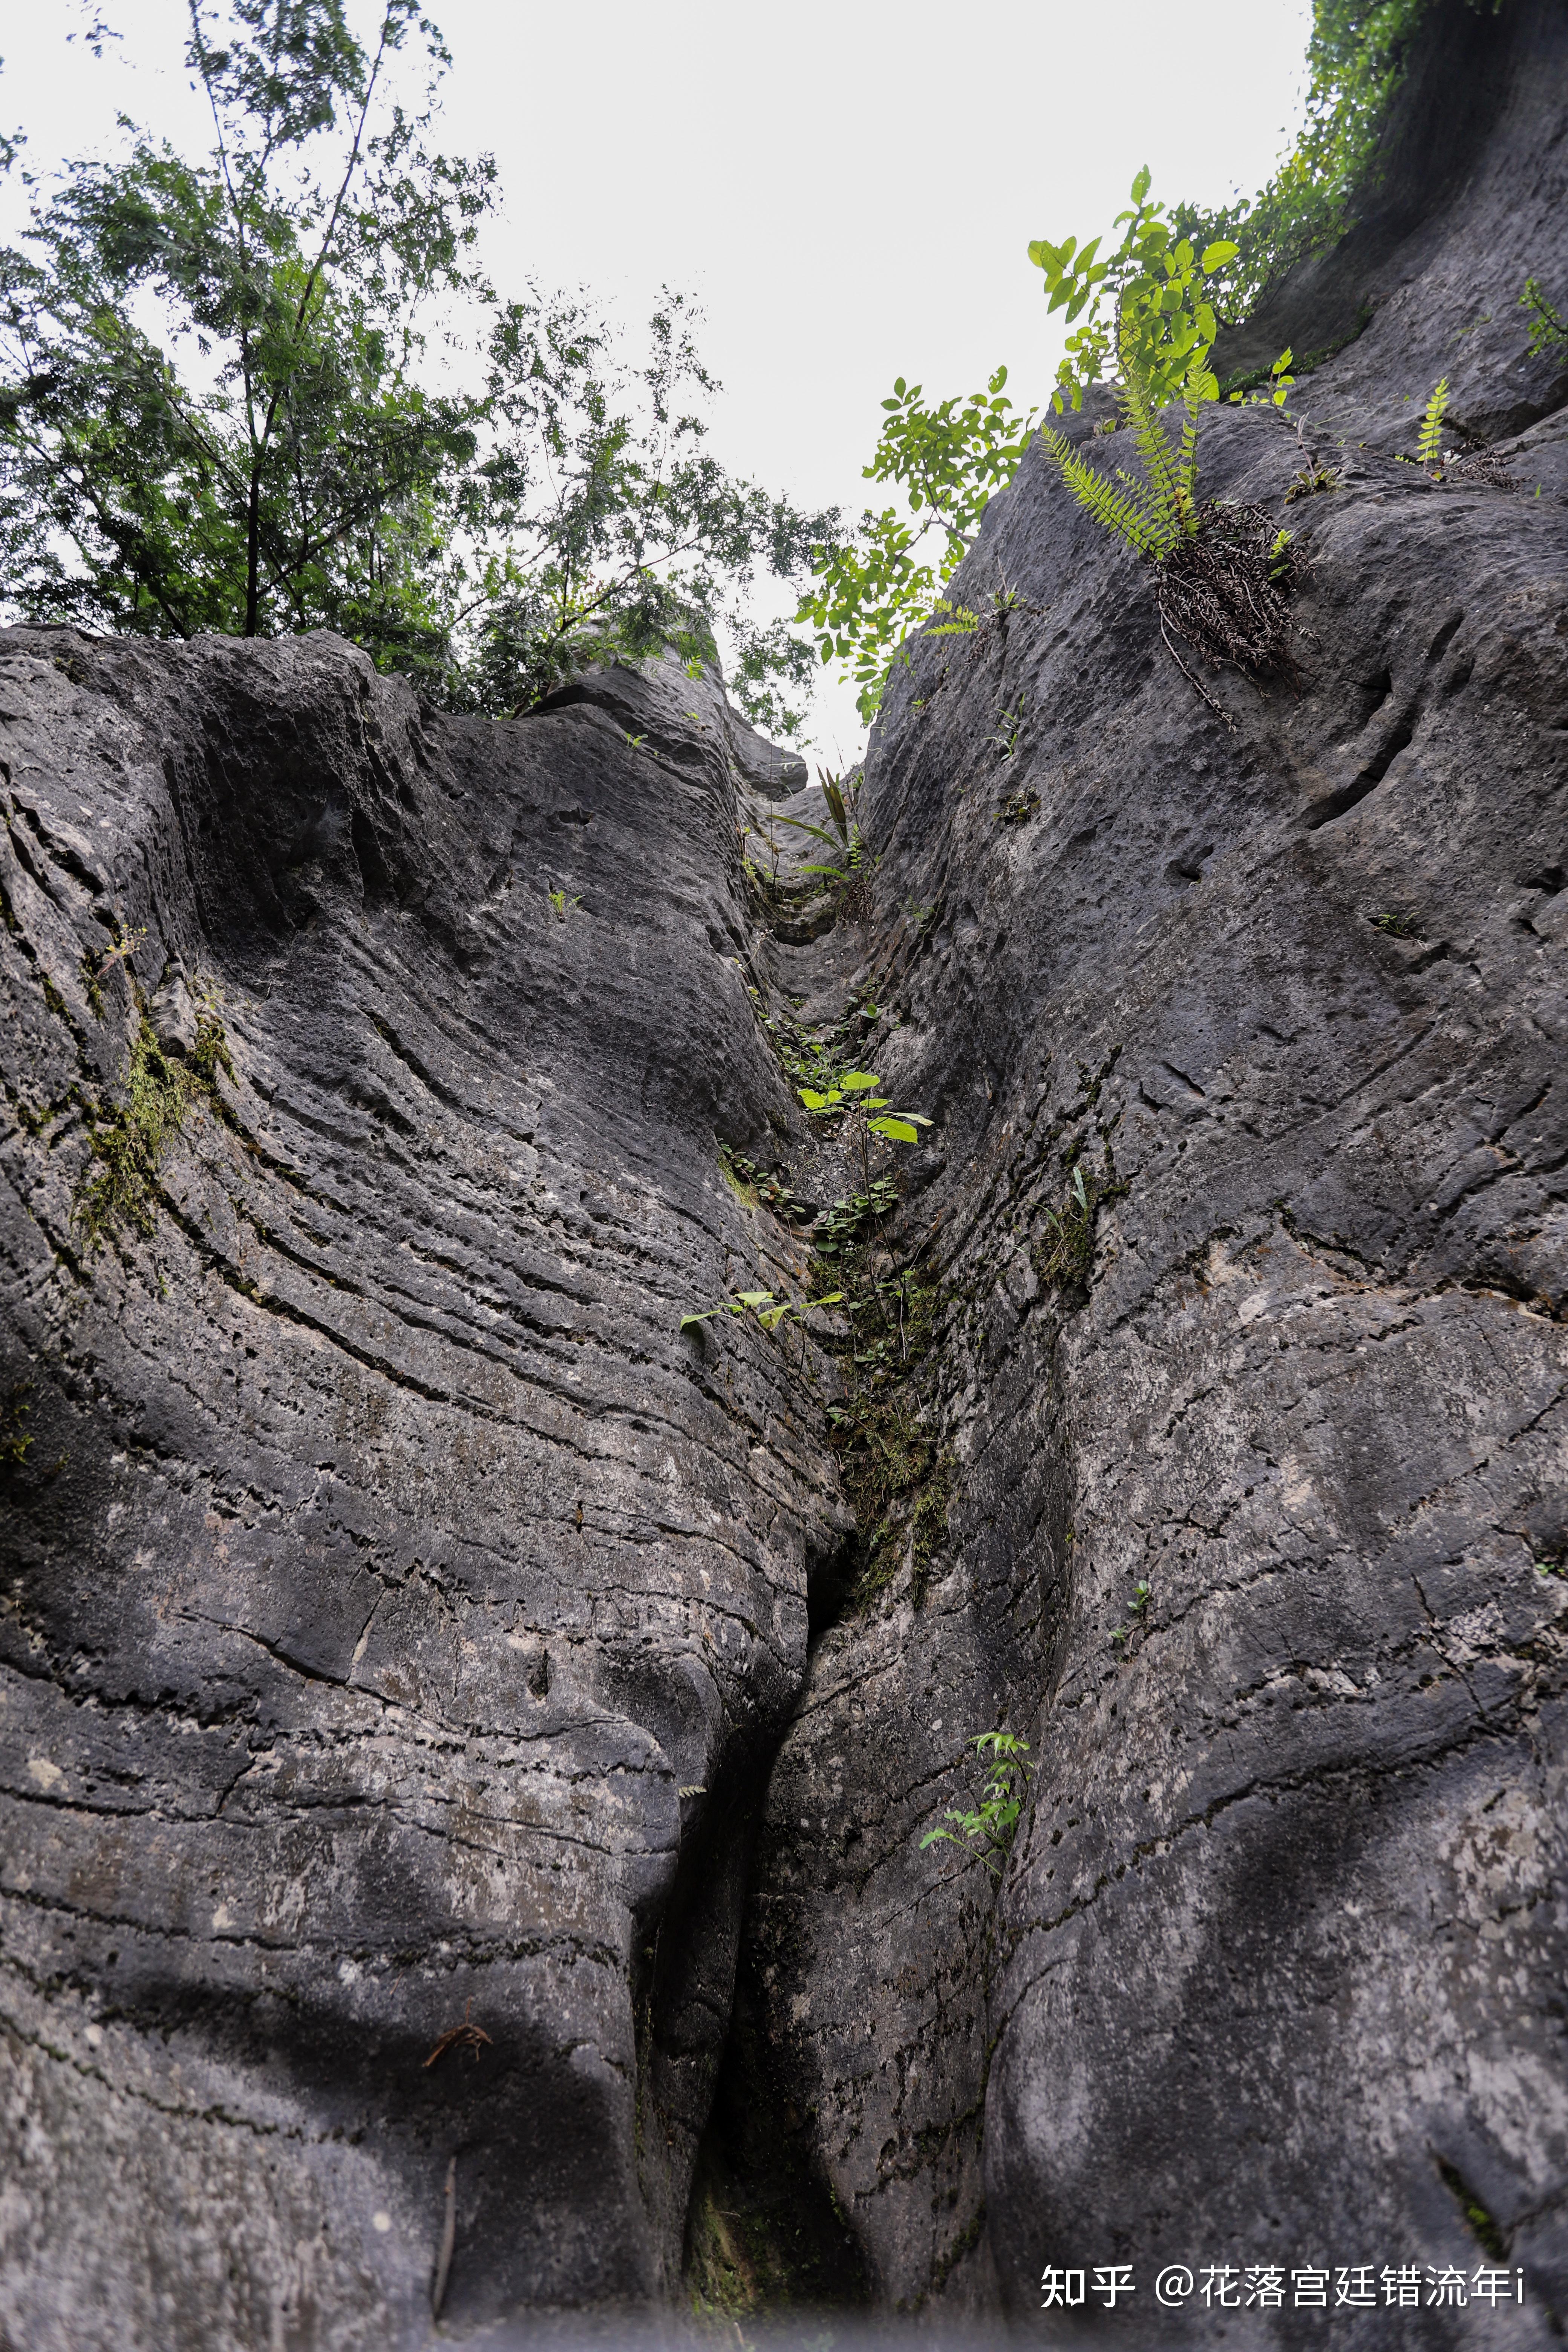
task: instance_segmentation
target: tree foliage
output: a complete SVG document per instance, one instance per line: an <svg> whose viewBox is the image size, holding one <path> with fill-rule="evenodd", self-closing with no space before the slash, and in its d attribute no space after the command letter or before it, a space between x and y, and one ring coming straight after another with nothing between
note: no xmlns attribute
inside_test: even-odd
<svg viewBox="0 0 1568 2352"><path fill-rule="evenodd" d="M1189 238L1173 238L1163 205L1149 199L1151 175L1145 165L1131 183L1130 209L1116 217L1124 233L1120 245L1102 261L1100 236L1082 247L1070 236L1058 246L1043 239L1030 243L1029 257L1044 273L1050 311L1064 308L1069 323L1083 318L1067 341L1051 404L1060 414L1065 402L1080 408L1083 393L1105 373L1107 357L1115 356L1123 386L1136 383L1153 409L1177 398L1215 399L1219 388L1207 362L1218 329L1208 281L1236 257L1235 244L1215 239L1199 256Z"/></svg>
<svg viewBox="0 0 1568 2352"><path fill-rule="evenodd" d="M816 627L821 661L844 663L859 688L857 706L868 726L875 716L893 662L911 631L936 617L938 627L973 625L962 615L944 621L942 591L973 541L989 498L1010 479L1037 423L1037 412L1019 413L1005 392L1008 370L999 366L984 392L928 406L921 389L899 378L883 404L884 424L865 479L897 484L904 493L908 517L893 507L864 510L854 540L839 546L821 545L814 562L815 585L804 595L796 617Z"/></svg>
<svg viewBox="0 0 1568 2352"><path fill-rule="evenodd" d="M524 708L586 662L618 653L633 659L668 643L689 658L712 659L715 623L722 619L740 655L732 689L755 721L789 733L796 722L787 697L812 674L810 647L751 620L746 599L760 563L784 579L805 573L814 546L837 532L836 514L806 514L727 473L706 450L702 405L719 388L697 354L691 305L668 290L652 320L642 365L627 363L613 330L581 299L549 299L536 289L500 309L488 343L483 452L464 480L450 601L463 621L475 621L472 651L454 681L456 697L491 710Z"/></svg>
<svg viewBox="0 0 1568 2352"><path fill-rule="evenodd" d="M27 179L32 217L19 246L0 252L0 551L12 602L26 617L184 638L205 629L250 635L331 626L443 699L493 711L524 708L585 658L669 642L711 656L715 624L727 620L740 652L741 697L765 723L791 725L787 698L812 667L808 645L747 617L757 567L804 578L810 547L835 540L837 515L805 515L726 474L703 450L700 404L718 389L697 359L689 306L668 296L656 316L646 364L627 366L610 326L580 299L498 297L476 264L478 227L498 199L493 161L448 159L430 144L435 84L450 59L417 0L376 0L373 38L360 39L342 0L190 0L186 65L211 113L212 147L195 163L125 124L125 152ZM438 375L429 345L458 300L486 321L479 347ZM399 52L421 53L424 87L410 111L391 85Z"/></svg>
<svg viewBox="0 0 1568 2352"><path fill-rule="evenodd" d="M192 0L186 62L209 102L214 147L198 164L134 131L120 160L73 162L36 194L26 248L0 256L0 447L4 447L4 549L13 596L29 615L184 637L204 629L247 635L331 625L384 656L439 639L425 550L437 534L446 479L476 448L474 403L425 392L415 377L421 311L433 295L469 285L475 225L492 199L493 166L450 163L425 148L427 111L412 117L385 97L387 64L413 34L437 71L445 56L413 0L386 0L374 47L361 47L338 0L234 0L227 18Z"/></svg>

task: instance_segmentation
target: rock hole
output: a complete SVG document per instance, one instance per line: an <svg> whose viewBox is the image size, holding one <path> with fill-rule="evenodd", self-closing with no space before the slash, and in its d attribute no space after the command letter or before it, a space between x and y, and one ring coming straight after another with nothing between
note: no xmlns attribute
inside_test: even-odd
<svg viewBox="0 0 1568 2352"><path fill-rule="evenodd" d="M1200 849L1172 859L1164 869L1166 879L1173 883L1196 884L1204 878L1203 868L1205 861L1215 854L1215 845L1205 845Z"/></svg>
<svg viewBox="0 0 1568 2352"><path fill-rule="evenodd" d="M861 1563L858 1532L851 1532L837 1546L808 1564L806 1601L808 1652L816 1647L823 1633L841 1620L859 1574Z"/></svg>
<svg viewBox="0 0 1568 2352"><path fill-rule="evenodd" d="M1465 616L1462 612L1448 618L1438 630L1428 650L1426 660L1428 666L1435 664L1441 658L1462 625Z"/></svg>
<svg viewBox="0 0 1568 2352"><path fill-rule="evenodd" d="M1308 830L1316 830L1358 805L1382 782L1396 757L1413 741L1414 720L1405 719L1393 727L1380 749L1350 783L1312 805L1306 819Z"/></svg>

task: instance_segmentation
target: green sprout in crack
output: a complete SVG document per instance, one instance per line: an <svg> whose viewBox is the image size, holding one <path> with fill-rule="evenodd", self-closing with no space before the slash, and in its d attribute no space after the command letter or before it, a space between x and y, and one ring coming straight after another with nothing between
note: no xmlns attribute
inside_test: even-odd
<svg viewBox="0 0 1568 2352"><path fill-rule="evenodd" d="M999 1878L1026 1799L1028 1779L1034 1768L1029 1759L1029 1743L1006 1730L978 1734L968 1743L989 1769L982 1794L973 1809L947 1808L942 1823L928 1830L920 1842L921 1851L942 1842L950 1842L977 1856L993 1875Z"/></svg>
<svg viewBox="0 0 1568 2352"><path fill-rule="evenodd" d="M680 1318L679 1332L699 1327L709 1318L725 1312L740 1318L751 1314L764 1331L773 1333L791 1313L802 1318L816 1308L832 1307L842 1303L842 1292L833 1292L813 1298L780 1301L772 1291L746 1291L704 1310L689 1313Z"/></svg>
<svg viewBox="0 0 1568 2352"><path fill-rule="evenodd" d="M1134 1633L1146 1623L1147 1612L1152 1597L1152 1589L1147 1581L1141 1580L1135 1584L1129 1606L1129 1623L1112 1628L1110 1638L1113 1644L1121 1645L1130 1643Z"/></svg>
<svg viewBox="0 0 1568 2352"><path fill-rule="evenodd" d="M565 921L570 909L581 907L581 895L568 896L564 889L552 887L547 890L548 901L552 912L559 920Z"/></svg>
<svg viewBox="0 0 1568 2352"><path fill-rule="evenodd" d="M1042 1282L1066 1286L1087 1283L1093 1265L1095 1213L1099 1196L1092 1177L1086 1178L1082 1162L1074 1164L1066 1201L1060 1210L1045 1212L1047 1240L1037 1255L1037 1271Z"/></svg>
<svg viewBox="0 0 1568 2352"><path fill-rule="evenodd" d="M32 1383L25 1381L12 1387L0 1402L0 1471L23 1465L33 1441L31 1434L23 1433L21 1423L31 1409L26 1401L32 1389Z"/></svg>
<svg viewBox="0 0 1568 2352"><path fill-rule="evenodd" d="M147 936L147 927L143 925L121 936L113 945L101 950L88 950L81 958L79 969L84 992L94 1016L101 1021L104 1014L102 982L116 962L132 959Z"/></svg>
<svg viewBox="0 0 1568 2352"><path fill-rule="evenodd" d="M1016 705L1003 709L999 714L996 731L985 739L986 744L996 749L999 760L1009 761L1016 756L1019 740L1026 720L1026 697L1021 693Z"/></svg>

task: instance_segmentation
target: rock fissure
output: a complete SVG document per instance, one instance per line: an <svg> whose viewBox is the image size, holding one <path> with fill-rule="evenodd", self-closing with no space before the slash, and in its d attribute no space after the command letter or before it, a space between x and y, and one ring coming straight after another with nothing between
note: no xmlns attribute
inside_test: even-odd
<svg viewBox="0 0 1568 2352"><path fill-rule="evenodd" d="M734 2321L811 2304L1030 2325L1041 2264L1217 2256L1465 2264L1499 2214L1534 2314L1568 2305L1562 2074L1563 1659L1565 1477L1564 967L1565 383L1527 352L1510 293L1566 256L1562 11L1436 0L1390 128L1394 194L1238 333L1314 355L1291 397L1301 436L1243 404L1205 417L1203 488L1297 530L1300 689L1221 677L1213 710L1169 669L1131 558L1101 540L1030 451L950 589L977 610L1004 582L1019 601L963 642L918 640L889 684L856 796L868 857L844 891L798 870L821 790L674 659L595 672L515 722L432 714L338 640L89 644L58 631L4 634L2 1399L26 1389L27 1449L3 1454L0 2332L81 2352L258 2352L293 2328L290 2247L319 2249L309 2347L421 2347L447 2163L460 2157L443 2331L479 2336L541 2308L691 2300ZM72 1244L93 1104L121 1104L143 1013L162 1055L210 979L238 1075L161 1160L147 1234ZM921 1837L977 1791L974 1735L1005 1727L1030 1741L1031 1798L1000 1878ZM798 1089L856 1066L935 1125L876 1164L882 1195ZM1439 376L1519 487L1410 478L1408 394ZM746 1287L792 1306L774 1332L728 1314L679 1326ZM1165 2352L1149 2294L1124 2316L1127 2352ZM1304 452L1340 486L1293 497ZM466 2021L488 2038L425 2063Z"/></svg>

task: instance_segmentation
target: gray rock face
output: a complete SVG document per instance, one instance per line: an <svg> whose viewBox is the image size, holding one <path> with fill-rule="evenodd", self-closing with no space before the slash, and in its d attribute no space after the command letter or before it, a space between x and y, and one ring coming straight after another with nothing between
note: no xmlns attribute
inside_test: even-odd
<svg viewBox="0 0 1568 2352"><path fill-rule="evenodd" d="M1082 2316L1036 2314L1046 2266L1132 2264L1118 2340L1272 2342L1293 2323L1259 2304L1170 2315L1152 2292L1162 2266L1255 2265L1525 2265L1525 2310L1331 2310L1357 2342L1547 2341L1568 2300L1562 1703L1568 1505L1564 1051L1568 561L1556 413L1511 446L1520 492L1429 481L1378 450L1414 445L1405 392L1430 388L1460 305L1496 320L1450 361L1463 415L1511 421L1526 333L1512 300L1527 269L1563 285L1562 14L1521 7L1497 31L1490 141L1470 150L1467 200L1408 236L1405 291L1296 401L1341 487L1284 506L1304 445L1268 410L1220 412L1205 428L1205 489L1279 513L1304 559L1300 692L1209 677L1230 726L1208 712L1160 648L1146 574L1073 509L1036 454L992 509L953 592L984 617L971 640L932 643L895 682L866 770L885 926L855 981L905 1013L884 1074L942 1130L906 1213L941 1269L947 1318L929 1407L959 1460L947 1554L923 1601L913 1560L878 1617L828 1633L773 1779L743 1949L742 2016L802 2112L888 2303L994 2306L1075 2342ZM995 1901L979 1864L934 1866L921 1832L978 1781L960 1742L1002 1722L1037 1743L1036 1801ZM1101 1191L1089 1285L1047 1279L1076 1164ZM1427 62L1425 102L1453 84L1452 48ZM1537 415L1564 392L1534 362Z"/></svg>
<svg viewBox="0 0 1568 2352"><path fill-rule="evenodd" d="M1066 2344L1105 2318L1037 2311L1046 2266L1131 2265L1118 2342L1293 2342L1293 2314L1156 2303L1160 2268L1362 2264L1522 2268L1525 2305L1314 2314L1333 2343L1546 2345L1568 2307L1563 1689L1568 1588L1567 557L1559 394L1537 383L1510 491L1396 464L1427 298L1415 277L1297 397L1339 488L1285 505L1304 446L1271 409L1224 410L1205 426L1205 488L1281 513L1303 554L1300 690L1209 673L1211 710L1161 649L1147 573L1089 525L1031 455L959 577L980 628L927 645L892 686L860 804L878 863L869 914L759 887L752 835L822 798L678 666L592 677L521 723L434 719L336 640L155 648L24 630L0 636L6 1128L0 1387L0 2339L32 2352L422 2345L452 2160L457 2233L443 2326L480 2336L540 2306L644 2305L700 2289L1017 2319ZM890 1255L926 1286L930 1326L900 1408L923 1468L879 1527L833 1421L846 1328L679 1318L742 1288L817 1297L803 1214L781 1223L721 1142L823 1204L847 1181L775 1054L790 1010L840 1034L933 1129L901 1162ZM1567 292L1562 207L1526 207L1562 166L1560 19L1527 5L1443 32L1497 44L1462 187L1399 232L1463 303L1502 316L1526 268ZM923 1833L974 1784L965 1742L1003 1724L1032 1742L1032 1799L1000 1876ZM1517 421L1520 331L1465 345L1464 415ZM1522 227L1504 252L1480 234L1513 172Z"/></svg>
<svg viewBox="0 0 1568 2352"><path fill-rule="evenodd" d="M712 1138L789 1113L732 957L744 941L728 718L719 696L681 677L622 683L647 722L641 748L590 702L511 728L422 722L410 697L336 641L155 650L19 630L0 640L5 796L7 1437L4 1639L5 2172L0 2324L26 2347L422 2341L447 2162L457 2154L460 2228L448 2309L472 2321L531 2302L649 2296L678 2275L689 2166L725 2025L740 1892L733 1829L802 1685L810 1564L839 1539L844 1507L778 1353L756 1333L707 1363L677 1323L759 1267L755 1224L721 1181ZM127 1218L95 1249L72 1202L92 1173L85 1119L140 1050L143 1083L193 1052L202 1003L221 1020L233 1070L194 1088L142 1237ZM426 2054L469 2014L489 2041ZM148 1062L132 978L165 1058ZM96 971L114 929L135 949Z"/></svg>

